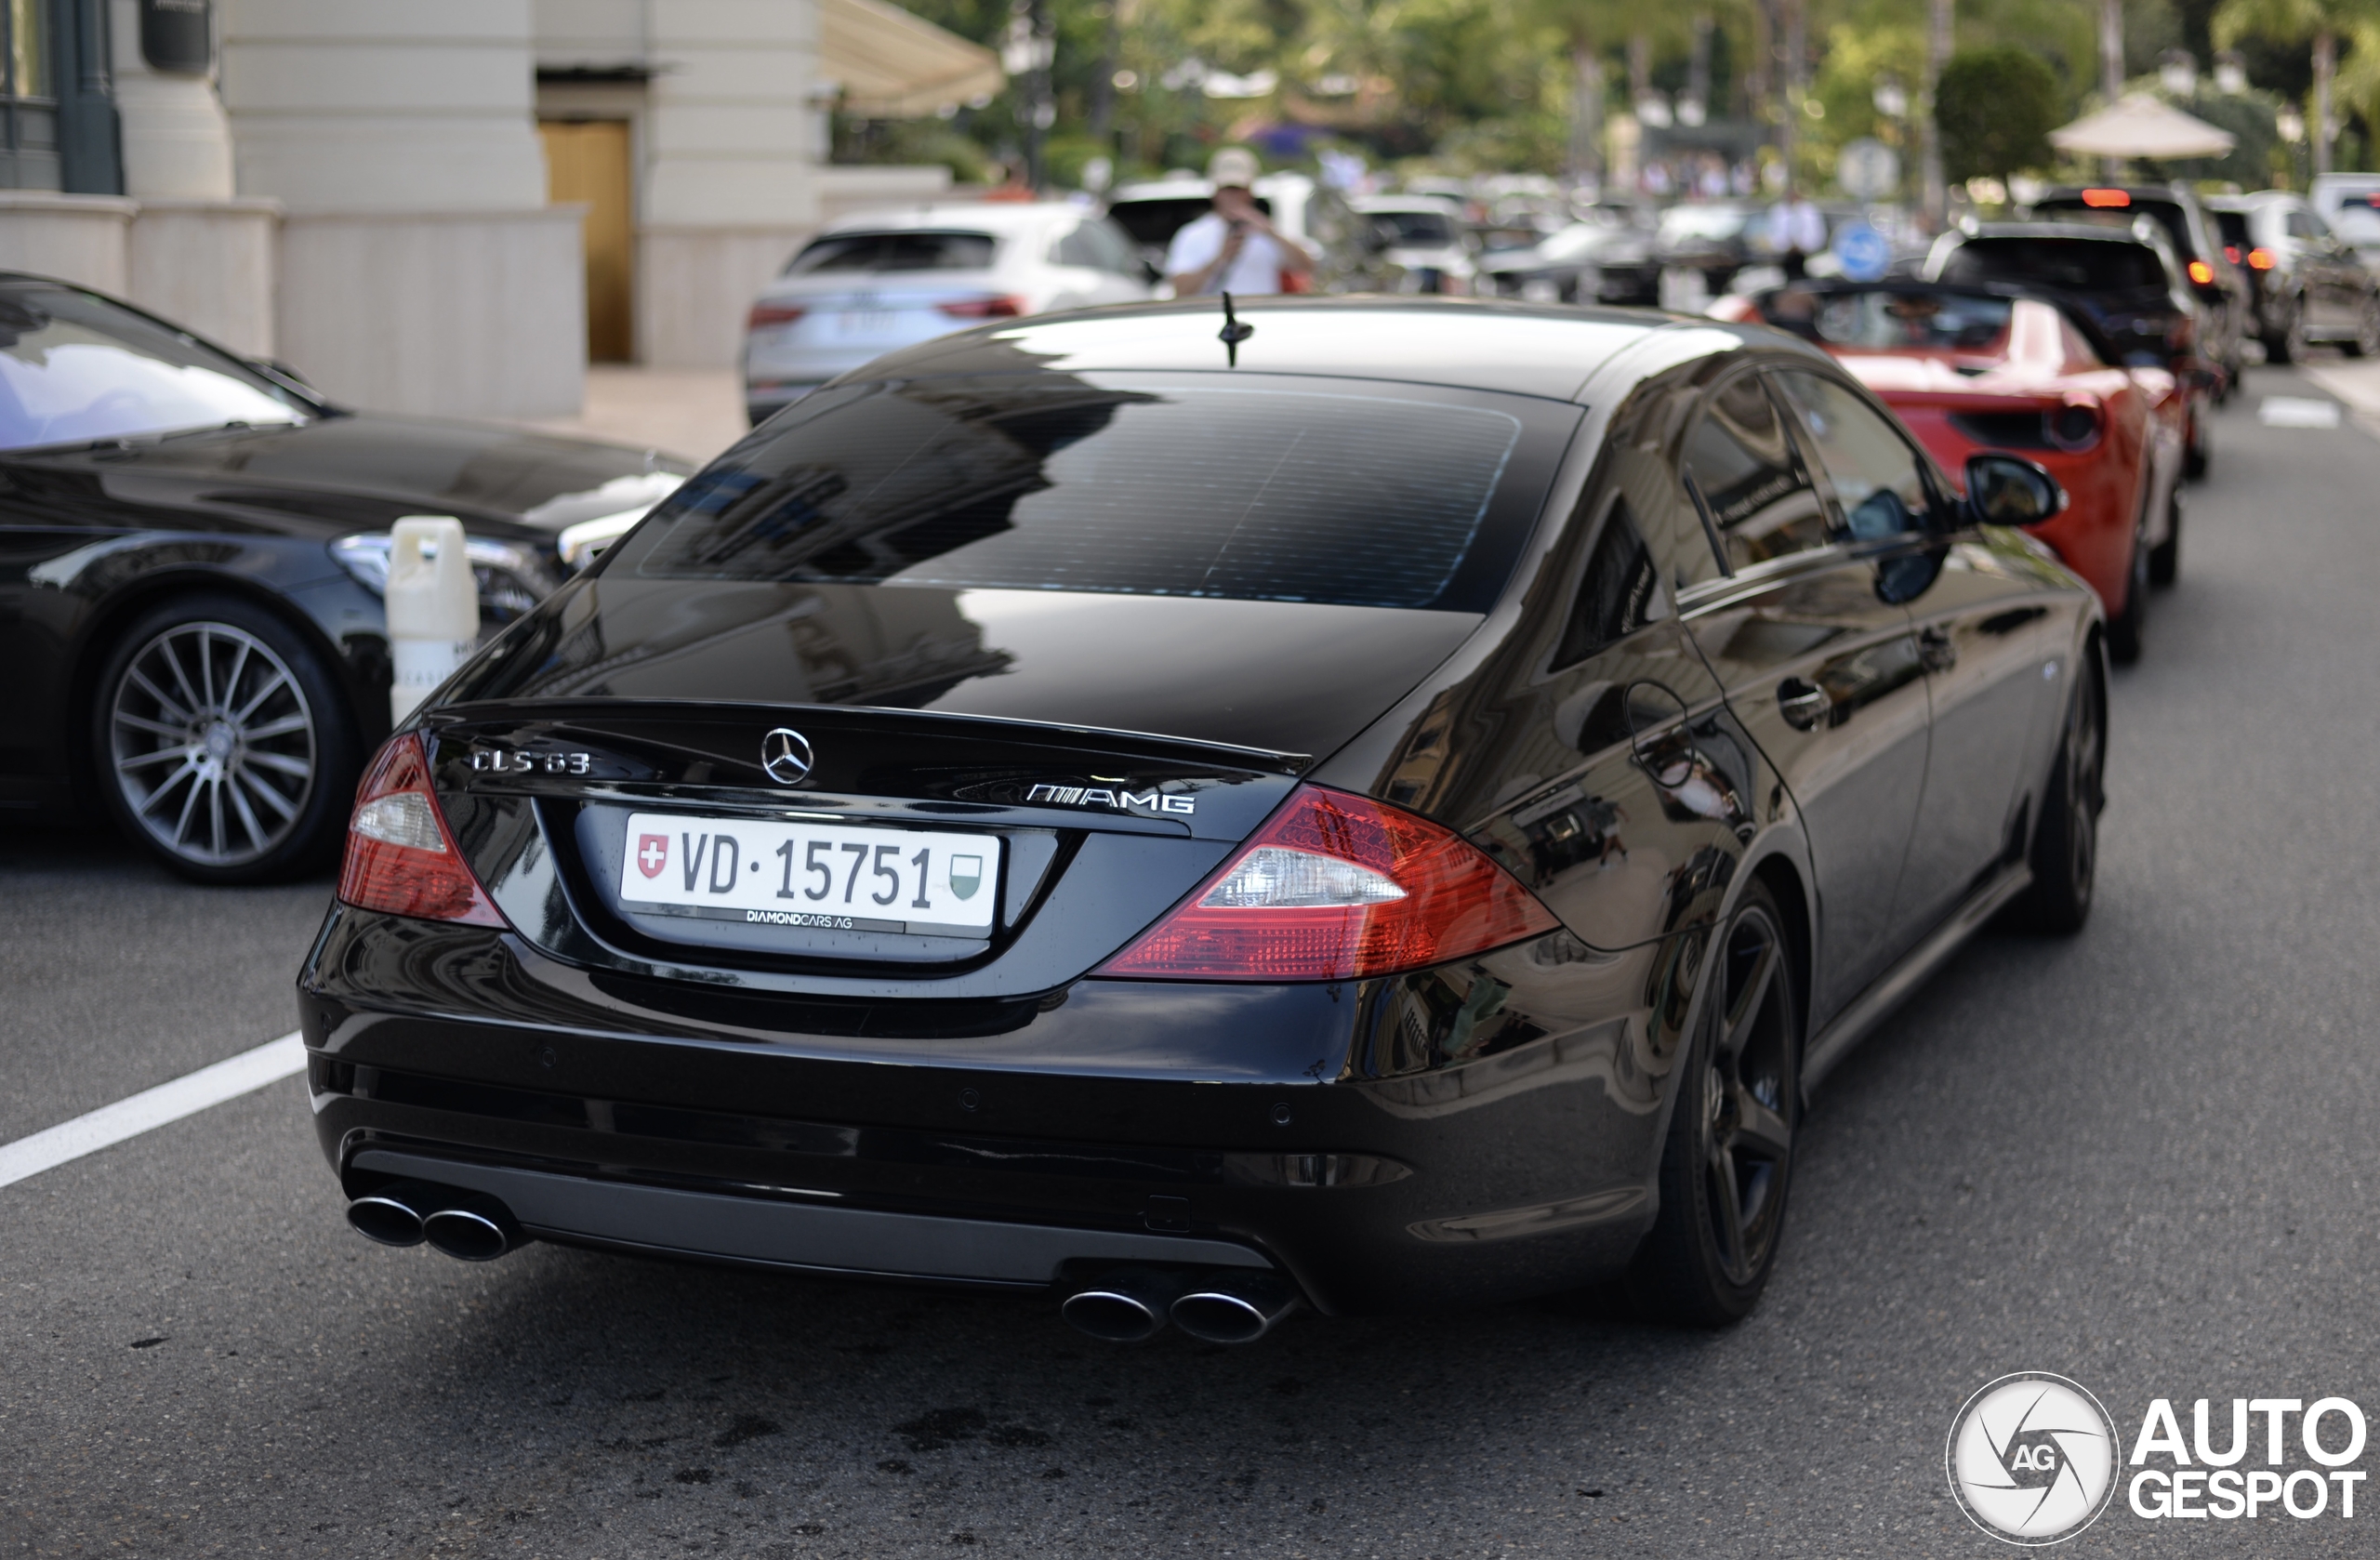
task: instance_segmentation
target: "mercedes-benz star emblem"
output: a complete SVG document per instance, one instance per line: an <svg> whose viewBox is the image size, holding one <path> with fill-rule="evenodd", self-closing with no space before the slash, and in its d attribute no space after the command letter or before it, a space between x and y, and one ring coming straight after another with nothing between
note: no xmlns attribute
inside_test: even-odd
<svg viewBox="0 0 2380 1560"><path fill-rule="evenodd" d="M774 728L767 734L762 742L762 766L771 778L784 785L793 785L807 776L813 767L813 758L811 744L799 733L787 728Z"/></svg>

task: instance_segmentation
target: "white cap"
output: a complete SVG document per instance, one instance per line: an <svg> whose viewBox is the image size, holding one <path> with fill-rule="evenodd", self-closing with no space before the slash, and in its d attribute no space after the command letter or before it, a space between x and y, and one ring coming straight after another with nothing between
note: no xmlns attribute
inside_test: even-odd
<svg viewBox="0 0 2380 1560"><path fill-rule="evenodd" d="M1210 180L1219 188L1251 188L1262 169L1253 152L1242 147L1226 147L1215 152L1208 169Z"/></svg>

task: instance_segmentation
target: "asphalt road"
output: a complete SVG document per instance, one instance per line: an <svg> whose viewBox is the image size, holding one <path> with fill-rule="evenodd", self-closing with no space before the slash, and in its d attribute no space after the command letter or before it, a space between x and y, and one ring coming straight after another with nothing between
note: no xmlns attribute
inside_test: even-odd
<svg viewBox="0 0 2380 1560"><path fill-rule="evenodd" d="M1335 1556L2005 1554L1952 1504L1941 1467L1950 1416L1985 1381L2020 1368L2062 1372L2096 1392L2130 1442L2151 1398L2245 1397L2351 1397L2380 1414L2373 1336L2380 1086L2369 1018L2380 995L2373 733L2380 723L2379 443L2361 431L2261 429L2253 409L2264 393L2320 394L2283 370L2261 370L2217 426L2216 473L2193 492L2181 584L2158 598L2143 664L2117 675L2098 908L2077 940L1985 937L1835 1075L1809 1121L1782 1266L1756 1315L1716 1336L1643 1327L1572 1302L1385 1321L1295 1320L1258 1347L1101 1347L1069 1331L1047 1304L720 1273L536 1246L487 1267L368 1246L345 1228L295 1079L0 1190L0 1555L889 1556L914 1553ZM292 1028L288 987L328 884L232 894L178 886L99 837L0 836L0 1141L66 1117ZM2380 1490L2354 1519L2147 1522L2117 1504L2062 1553L2087 1555L2380 1553Z"/></svg>

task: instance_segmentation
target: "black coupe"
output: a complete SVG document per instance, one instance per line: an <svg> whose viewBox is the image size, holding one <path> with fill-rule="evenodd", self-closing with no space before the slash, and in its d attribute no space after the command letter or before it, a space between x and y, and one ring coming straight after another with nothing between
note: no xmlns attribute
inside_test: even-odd
<svg viewBox="0 0 2380 1560"><path fill-rule="evenodd" d="M2090 906L2103 746L2102 625L2091 590L2016 530L2063 501L2037 467L1979 455L1961 493L1866 392L1815 350L1763 328L1478 300L1281 299L1225 311L1206 301L1093 311L976 330L879 360L757 430L493 643L380 751L359 794L339 892L299 977L314 1122L363 1234L483 1260L528 1238L780 1269L1050 1290L1086 1331L1247 1342L1300 1300L1327 1314L1461 1304L1624 1277L1656 1314L1719 1325L1752 1308L1777 1257L1804 1103L1827 1070L1984 920L2003 911L2071 932Z"/></svg>
<svg viewBox="0 0 2380 1560"><path fill-rule="evenodd" d="M416 512L456 516L466 524L485 629L512 621L680 480L683 467L643 451L497 428L343 412L281 366L246 362L166 322L66 283L0 272L0 660L12 684L11 719L0 739L0 812L28 818L104 808L127 834L184 875L216 882L285 876L335 860L362 763L390 727L390 665L381 602L392 521Z"/></svg>

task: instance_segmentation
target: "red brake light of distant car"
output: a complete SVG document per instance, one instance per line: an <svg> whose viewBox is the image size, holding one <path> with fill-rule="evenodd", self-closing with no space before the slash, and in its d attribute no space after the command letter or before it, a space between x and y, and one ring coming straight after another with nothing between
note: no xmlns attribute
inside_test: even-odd
<svg viewBox="0 0 2380 1560"><path fill-rule="evenodd" d="M2271 251L2262 247L2255 247L2249 251L2247 258L2250 268L2259 271L2269 271L2275 268L2276 258Z"/></svg>
<svg viewBox="0 0 2380 1560"><path fill-rule="evenodd" d="M2210 264L2201 259L2192 259L2188 266L2188 272L2191 283L2203 286L2213 284L2215 278L2215 273Z"/></svg>
<svg viewBox="0 0 2380 1560"><path fill-rule="evenodd" d="M944 301L936 306L939 311L953 318L972 319L1011 318L1024 315L1026 311L1025 298L1012 296L989 296Z"/></svg>
<svg viewBox="0 0 2380 1560"><path fill-rule="evenodd" d="M337 897L355 907L416 918L499 927L507 925L456 850L430 785L428 764L418 735L405 732L384 746L358 789Z"/></svg>
<svg viewBox="0 0 2380 1560"><path fill-rule="evenodd" d="M2069 404L2043 415L2044 435L2056 448L2070 453L2087 450L2098 441L2102 429L2102 417L2096 406L2079 404Z"/></svg>
<svg viewBox="0 0 2380 1560"><path fill-rule="evenodd" d="M2082 191L2081 199L2087 208L2127 208L2132 203L2132 198L2127 192L2120 189L2092 188Z"/></svg>
<svg viewBox="0 0 2380 1560"><path fill-rule="evenodd" d="M752 306L747 320L747 329L756 329L796 323L803 317L807 311L803 307L775 303L760 302Z"/></svg>
<svg viewBox="0 0 2380 1560"><path fill-rule="evenodd" d="M2241 263L2241 255L2237 245L2224 245L2224 252L2228 260L2236 266Z"/></svg>
<svg viewBox="0 0 2380 1560"><path fill-rule="evenodd" d="M1186 901L1098 972L1106 976L1242 982L1337 981L1389 974L1457 959L1554 931L1561 924L1535 896L1462 836L1408 812L1355 795L1304 785Z"/></svg>

